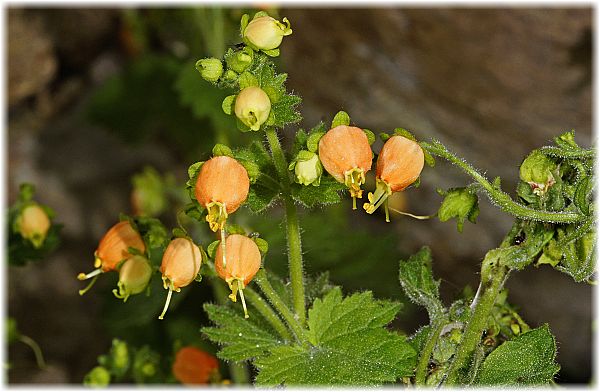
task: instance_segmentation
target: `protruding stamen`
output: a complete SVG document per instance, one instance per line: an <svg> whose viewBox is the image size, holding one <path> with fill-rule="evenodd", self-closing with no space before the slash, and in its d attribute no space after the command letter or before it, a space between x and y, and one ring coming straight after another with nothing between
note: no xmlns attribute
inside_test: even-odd
<svg viewBox="0 0 600 392"><path fill-rule="evenodd" d="M101 269L97 269L87 274L83 273L81 273L77 276L78 280L86 280L96 276L102 273L102 271Z"/></svg>
<svg viewBox="0 0 600 392"><path fill-rule="evenodd" d="M353 199L353 209L356 209L356 198L362 198L362 190L360 189L361 185L365 183L365 175L363 169L359 168L355 168L345 172L344 175L345 179L344 184L349 188L350 194Z"/></svg>
<svg viewBox="0 0 600 392"><path fill-rule="evenodd" d="M238 281L237 279L231 278L227 282L232 292L229 296L229 298L232 302L236 302L237 301Z"/></svg>
<svg viewBox="0 0 600 392"><path fill-rule="evenodd" d="M98 277L98 274L95 275L92 280L84 289L78 291L80 296L84 295L87 291L89 291L96 281Z"/></svg>
<svg viewBox="0 0 600 392"><path fill-rule="evenodd" d="M169 306L173 290L173 286L172 283L169 285L167 298L162 312L158 319L162 320L164 317Z"/></svg>
<svg viewBox="0 0 600 392"><path fill-rule="evenodd" d="M425 220L429 219L434 215L428 215L424 216L420 215L416 215L409 213L397 210L393 208L389 207L390 210L399 214L411 217L415 219L421 220Z"/></svg>
<svg viewBox="0 0 600 392"><path fill-rule="evenodd" d="M389 212L388 199L386 199L384 203L384 207L386 219L386 222L390 222L389 216Z"/></svg>
<svg viewBox="0 0 600 392"><path fill-rule="evenodd" d="M363 207L367 213L372 214L377 208L383 204L392 193L390 186L384 181L378 178L375 193L369 193L368 196L369 203L364 203Z"/></svg>
<svg viewBox="0 0 600 392"><path fill-rule="evenodd" d="M246 319L249 318L249 317L246 304L245 299L243 292L243 283L240 283L241 286L239 290L241 300L244 312L244 316Z"/></svg>

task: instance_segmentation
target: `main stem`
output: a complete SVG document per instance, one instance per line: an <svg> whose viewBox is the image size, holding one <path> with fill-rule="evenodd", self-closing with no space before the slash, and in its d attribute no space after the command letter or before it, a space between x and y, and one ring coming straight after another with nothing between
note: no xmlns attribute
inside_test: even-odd
<svg viewBox="0 0 600 392"><path fill-rule="evenodd" d="M462 340L457 350L447 376L442 382L447 385L456 385L460 378L461 374L468 364L474 352L481 340L482 333L487 326L488 319L495 303L497 297L505 282L509 269L503 265L503 263L493 258L493 251L490 251L483 260L480 286L471 306L472 310L472 314L464 332ZM520 222L515 222L509 232L501 243L500 248L508 247L512 242L520 230Z"/></svg>
<svg viewBox="0 0 600 392"><path fill-rule="evenodd" d="M429 364L430 358L439 337L441 331L443 327L447 321L445 317L441 316L435 319L438 320L433 324L429 335L426 343L420 355L417 365L415 373L415 385L420 386L425 384L427 372L427 368Z"/></svg>
<svg viewBox="0 0 600 392"><path fill-rule="evenodd" d="M291 184L288 172L288 164L281 146L276 130L273 128L266 128L267 139L270 146L274 164L279 175L282 186L283 199L286 213L286 224L289 268L293 302L294 308L297 318L301 325L305 324L306 319L304 278L300 230L296 206L291 196Z"/></svg>

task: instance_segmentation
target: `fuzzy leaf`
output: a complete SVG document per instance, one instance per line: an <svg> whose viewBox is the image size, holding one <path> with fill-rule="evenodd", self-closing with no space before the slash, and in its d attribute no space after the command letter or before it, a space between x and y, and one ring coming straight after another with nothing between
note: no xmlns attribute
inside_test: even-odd
<svg viewBox="0 0 600 392"><path fill-rule="evenodd" d="M305 186L298 184L292 184L292 197L297 201L301 203L306 207L311 208L318 204L324 205L337 203L341 201L339 191L345 189L345 186L329 176L321 176L320 186Z"/></svg>
<svg viewBox="0 0 600 392"><path fill-rule="evenodd" d="M282 342L268 332L257 326L249 319L245 319L232 309L228 307L211 304L205 304L204 309L207 313L209 317L218 327L205 327L200 330L213 341L225 345L217 354L219 358L227 360L238 361L251 359L258 356L264 355L270 350L282 345Z"/></svg>
<svg viewBox="0 0 600 392"><path fill-rule="evenodd" d="M527 332L510 341L504 343L487 356L476 379L476 384L482 385L513 386L548 385L561 367L555 363L556 349L555 340L547 325Z"/></svg>
<svg viewBox="0 0 600 392"><path fill-rule="evenodd" d="M431 320L435 319L444 308L439 298L439 281L434 280L431 265L432 260L431 255L431 250L427 247L422 247L417 253L409 257L408 261L400 261L399 275L399 279L403 289L411 301L426 308L429 314Z"/></svg>
<svg viewBox="0 0 600 392"><path fill-rule="evenodd" d="M384 328L395 316L399 309L399 304L388 301L374 301L370 292L359 293L343 298L340 288L334 288L322 299L317 299L309 311L309 333L313 347L283 346L273 349L269 356L260 358L254 362L260 371L256 379L258 384L266 386L285 385L376 385L386 382L392 382L400 377L411 376L417 354L403 336L388 331Z"/></svg>

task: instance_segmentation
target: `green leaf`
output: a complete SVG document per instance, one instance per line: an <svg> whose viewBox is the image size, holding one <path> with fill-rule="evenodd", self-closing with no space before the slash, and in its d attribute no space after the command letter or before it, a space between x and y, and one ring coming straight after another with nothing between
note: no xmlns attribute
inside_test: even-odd
<svg viewBox="0 0 600 392"><path fill-rule="evenodd" d="M350 125L350 119L349 115L345 112L343 111L339 111L334 117L332 121L331 128L334 128L340 125L346 125L346 126Z"/></svg>
<svg viewBox="0 0 600 392"><path fill-rule="evenodd" d="M404 291L411 301L426 308L429 314L430 319L433 320L443 311L443 306L439 298L439 281L434 280L431 265L432 261L430 248L424 246L415 254L411 256L405 261L400 260L399 273L399 279Z"/></svg>
<svg viewBox="0 0 600 392"><path fill-rule="evenodd" d="M493 385L500 386L515 386L548 385L561 367L555 363L556 349L556 342L547 325L531 330L517 337L513 340L504 343L487 356L476 379L476 384L489 386Z"/></svg>
<svg viewBox="0 0 600 392"><path fill-rule="evenodd" d="M251 359L265 354L283 344L274 336L252 323L252 318L245 319L229 307L210 304L205 304L204 309L207 313L209 317L218 327L204 327L201 330L208 338L215 342L225 345L217 354L219 358L227 360L238 361Z"/></svg>
<svg viewBox="0 0 600 392"><path fill-rule="evenodd" d="M590 211L590 196L594 183L594 177L586 176L581 179L577 184L575 190L574 199L574 203L577 207L583 214L588 215Z"/></svg>
<svg viewBox="0 0 600 392"><path fill-rule="evenodd" d="M318 204L325 205L339 203L341 199L339 192L345 189L345 186L329 176L321 176L320 186L305 186L298 184L292 184L292 198L310 209Z"/></svg>
<svg viewBox="0 0 600 392"><path fill-rule="evenodd" d="M373 300L371 292L359 293L343 298L339 288L334 288L322 299L317 299L309 311L308 326L313 347L289 346L282 346L272 349L269 356L259 358L254 362L259 371L256 381L259 385L268 386L283 385L378 385L411 375L415 364L416 353L404 337L389 331L384 328L395 316L399 309L399 303Z"/></svg>

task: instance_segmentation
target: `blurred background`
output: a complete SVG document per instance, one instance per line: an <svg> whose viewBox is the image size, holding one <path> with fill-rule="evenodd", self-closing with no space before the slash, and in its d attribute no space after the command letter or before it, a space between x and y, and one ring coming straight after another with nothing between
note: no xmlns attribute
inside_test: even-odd
<svg viewBox="0 0 600 392"><path fill-rule="evenodd" d="M10 345L8 383L81 383L85 374L96 365L96 357L108 351L113 337L167 352L174 339L215 351L197 330L208 323L201 303L214 300L211 288L203 282L183 291L162 323L155 319L164 299L164 290L156 289L158 301L118 301L110 294L118 278L106 275L82 298L76 293L83 285L75 278L79 272L92 270L93 253L103 233L118 220L119 212L132 213L133 178L151 166L155 171L144 176L173 189L168 202L153 212L172 228L175 224L175 213L180 194L176 188L187 180L187 166L208 157L216 141L237 147L261 136L241 134L219 105L226 94L203 81L193 66L196 59L209 56L220 57L228 47L239 42L238 19L251 9L189 8L58 9L7 8L8 120L8 204L15 201L20 182L36 184L38 201L53 207L63 228L61 247L44 261L8 268L8 314L17 320L21 332L39 342L49 366L39 370L32 352L24 345ZM592 9L386 8L365 9L283 8L267 10L290 19L294 34L283 41L279 67L289 74L288 87L303 98L301 127L309 128L345 109L354 123L377 133L399 127L410 129L421 139L436 138L492 177L502 176L504 190L516 187L519 164L526 154L565 130L576 129L576 141L584 146L592 145ZM329 269L331 280L349 292L368 288L383 298L403 299L397 279L397 261L428 244L433 250L435 274L442 279L442 295L448 304L467 284L476 289L480 261L487 250L497 246L513 221L481 198L477 225L467 223L461 235L453 222L417 221L395 215L387 225L382 214L367 215L350 209L350 202L301 214L307 271L312 275ZM508 284L509 301L517 306L524 320L534 327L548 322L558 341L559 383L587 383L591 380L592 322L592 288L544 266L513 274ZM394 200L398 208L418 214L434 214L442 200L435 190L469 183L458 170L440 161L434 170L425 167L420 187L403 193ZM236 222L259 233L271 243L266 265L282 276L286 275L285 234L279 222L283 212L277 207L258 217L243 209ZM410 334L428 321L424 311L407 303L394 326ZM209 233L198 231L198 241L207 246L213 239ZM288 145L295 129L286 129L284 139Z"/></svg>

